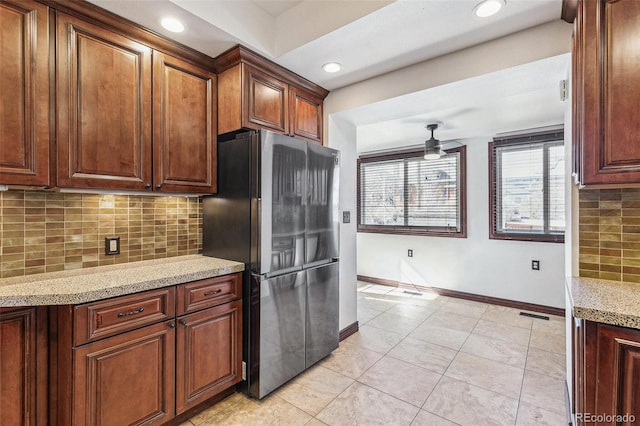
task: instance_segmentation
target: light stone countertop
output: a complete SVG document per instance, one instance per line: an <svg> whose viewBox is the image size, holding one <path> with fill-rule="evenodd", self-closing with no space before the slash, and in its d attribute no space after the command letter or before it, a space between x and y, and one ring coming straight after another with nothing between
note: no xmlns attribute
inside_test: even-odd
<svg viewBox="0 0 640 426"><path fill-rule="evenodd" d="M60 305L77 304L159 288L244 271L244 264L242 263L199 255L188 255L176 257L89 268L83 269L0 279L0 307L48 305Z"/></svg>
<svg viewBox="0 0 640 426"><path fill-rule="evenodd" d="M567 279L567 284L571 298L570 302L573 316L581 319L613 325L640 329L640 283L635 283L588 278L571 277Z"/></svg>

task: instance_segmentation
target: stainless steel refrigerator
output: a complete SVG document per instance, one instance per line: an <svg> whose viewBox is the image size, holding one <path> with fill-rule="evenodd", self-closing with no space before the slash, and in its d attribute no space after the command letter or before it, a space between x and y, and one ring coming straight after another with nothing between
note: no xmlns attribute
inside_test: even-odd
<svg viewBox="0 0 640 426"><path fill-rule="evenodd" d="M246 370L245 376L248 393L257 398L263 397L326 356L338 346L338 322L339 208L338 204L339 158L336 150L266 131L253 131L239 134L232 139L218 141L218 195L204 198L203 254L246 263L243 285L243 358Z"/></svg>

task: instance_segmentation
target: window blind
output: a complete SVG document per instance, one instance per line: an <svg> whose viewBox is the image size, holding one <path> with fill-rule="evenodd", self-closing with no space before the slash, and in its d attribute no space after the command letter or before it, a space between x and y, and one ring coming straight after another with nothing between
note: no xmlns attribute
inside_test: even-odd
<svg viewBox="0 0 640 426"><path fill-rule="evenodd" d="M565 226L564 161L564 147L563 140L557 140L558 134L535 138L539 140L524 139L494 143L490 145L490 153L492 160L492 216L492 237L500 238L500 234L506 237L535 240L542 236L541 240L559 241L564 233Z"/></svg>
<svg viewBox="0 0 640 426"><path fill-rule="evenodd" d="M424 160L422 152L413 152L404 156L392 155L388 157L369 159L361 159L359 167L359 226L370 227L369 231L376 232L372 228L396 229L400 228L439 233L461 233L463 229L461 171L461 150L457 149L436 160Z"/></svg>

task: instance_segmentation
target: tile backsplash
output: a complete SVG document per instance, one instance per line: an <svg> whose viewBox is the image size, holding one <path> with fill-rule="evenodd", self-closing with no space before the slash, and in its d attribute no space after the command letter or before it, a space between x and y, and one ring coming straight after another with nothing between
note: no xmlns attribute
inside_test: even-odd
<svg viewBox="0 0 640 426"><path fill-rule="evenodd" d="M618 189L584 190L579 191L579 276L584 277L640 282L640 189Z"/></svg>
<svg viewBox="0 0 640 426"><path fill-rule="evenodd" d="M36 191L0 191L0 277L6 277L122 263L200 253L202 249L202 200L197 198L83 194ZM120 254L107 256L103 253L106 236L120 236Z"/></svg>

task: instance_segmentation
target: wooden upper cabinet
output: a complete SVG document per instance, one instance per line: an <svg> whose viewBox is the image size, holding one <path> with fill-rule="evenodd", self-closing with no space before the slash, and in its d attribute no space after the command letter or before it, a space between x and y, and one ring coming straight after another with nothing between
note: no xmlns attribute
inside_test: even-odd
<svg viewBox="0 0 640 426"><path fill-rule="evenodd" d="M289 125L288 109L289 105L289 85L268 74L246 64L238 64L233 67L220 73L218 90L219 102L219 124L218 133L223 134L243 128L266 129L281 133L288 133Z"/></svg>
<svg viewBox="0 0 640 426"><path fill-rule="evenodd" d="M49 32L49 8L32 0L0 1L0 163L0 184L49 186L50 182L50 135L49 92L51 77L49 62L50 55Z"/></svg>
<svg viewBox="0 0 640 426"><path fill-rule="evenodd" d="M581 156L577 163L580 182L588 187L640 186L640 121L637 116L640 103L640 48L638 44L640 37L640 3L636 0L579 1L576 23L579 32L574 49L574 66L578 68L573 74L578 86L574 106L578 111L574 118L578 120L577 133L574 137L578 148L574 150Z"/></svg>
<svg viewBox="0 0 640 426"><path fill-rule="evenodd" d="M290 126L292 135L301 138L320 143L322 143L323 109L322 111L323 102L322 99L310 93L298 88L292 86L290 89Z"/></svg>
<svg viewBox="0 0 640 426"><path fill-rule="evenodd" d="M141 190L151 188L151 49L126 37L68 15L58 12L57 25L57 145L58 186L65 187L100 188Z"/></svg>
<svg viewBox="0 0 640 426"><path fill-rule="evenodd" d="M154 69L153 82L154 103L153 107L154 125L153 145L154 155L154 185L156 190L171 192L216 193L217 165L216 121L217 117L216 75L213 73L171 56L155 51L153 55L153 65Z"/></svg>
<svg viewBox="0 0 640 426"><path fill-rule="evenodd" d="M218 79L218 134L223 134L247 128L252 129L265 129L321 143L322 139L322 102L329 92L241 46L237 46L217 57Z"/></svg>
<svg viewBox="0 0 640 426"><path fill-rule="evenodd" d="M288 129L288 95L289 89L288 84L254 68L243 64L243 77L245 90L243 97L243 101L247 108L243 110L243 123L248 127L264 128L280 132L287 133Z"/></svg>

